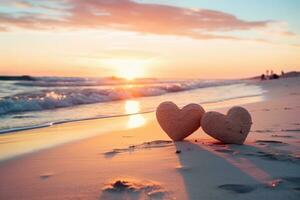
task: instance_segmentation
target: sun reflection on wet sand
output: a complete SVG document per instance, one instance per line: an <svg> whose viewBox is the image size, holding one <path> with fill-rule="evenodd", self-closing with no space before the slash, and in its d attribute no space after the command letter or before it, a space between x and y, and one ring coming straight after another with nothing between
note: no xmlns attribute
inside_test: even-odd
<svg viewBox="0 0 300 200"><path fill-rule="evenodd" d="M140 102L135 100L127 100L124 105L126 114L133 114L129 116L127 124L127 128L136 128L141 126L145 124L146 121L142 114L135 114L140 112Z"/></svg>

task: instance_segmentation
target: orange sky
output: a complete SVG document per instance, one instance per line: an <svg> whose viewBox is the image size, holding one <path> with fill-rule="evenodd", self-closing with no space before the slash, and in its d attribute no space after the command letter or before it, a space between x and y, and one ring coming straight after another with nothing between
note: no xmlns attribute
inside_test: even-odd
<svg viewBox="0 0 300 200"><path fill-rule="evenodd" d="M267 69L272 69L278 73L282 70L288 71L300 69L300 42L297 31L292 32L288 27L289 22L266 19L256 20L245 20L223 11L206 9L180 7L176 5L169 5L142 3L126 0L107 3L101 0L88 1L78 0L66 0L64 6L54 1L49 5L27 0L27 4L15 4L20 1L4 1L0 7L0 58L0 74L12 75L19 74L46 76L118 76L130 78L141 77L196 78L232 78L252 76L261 74ZM20 14L26 11L32 14ZM72 5L71 9L66 6Z"/></svg>

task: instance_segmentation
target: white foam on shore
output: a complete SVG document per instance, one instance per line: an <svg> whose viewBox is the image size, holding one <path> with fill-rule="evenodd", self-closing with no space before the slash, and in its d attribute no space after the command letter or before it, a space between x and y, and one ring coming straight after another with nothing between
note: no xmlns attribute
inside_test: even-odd
<svg viewBox="0 0 300 200"><path fill-rule="evenodd" d="M15 131L48 126L54 124L91 119L95 119L126 115L126 111L123 107L127 100L131 96L126 93L140 94L145 95L134 90L130 90L126 92L108 93L104 94L96 89L87 89L75 91L73 88L71 93L67 88L68 92L60 91L59 93L51 92L47 94L43 91L26 93L0 100L0 115L2 111L2 117L0 120L0 134ZM153 112L159 103L166 100L173 99L178 106L183 106L191 102L204 104L208 104L237 99L246 99L250 97L260 97L265 92L259 86L243 84L233 84L224 86L208 87L192 90L188 90L180 92L170 92L163 95L151 96L153 92L150 88L146 89L151 93L145 94L150 96L131 99L139 102L141 109L135 113ZM137 90L143 90L146 88L141 88Z"/></svg>

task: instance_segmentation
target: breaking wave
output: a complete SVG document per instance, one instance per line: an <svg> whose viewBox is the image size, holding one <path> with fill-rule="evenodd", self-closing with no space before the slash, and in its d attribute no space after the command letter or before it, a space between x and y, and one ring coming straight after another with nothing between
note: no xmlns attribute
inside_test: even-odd
<svg viewBox="0 0 300 200"><path fill-rule="evenodd" d="M95 79L73 78L41 78L34 81L26 81L14 83L18 85L33 87L34 86L40 88L33 91L30 91L11 95L0 98L0 114L7 114L19 112L36 111L53 109L73 106L87 104L106 102L121 100L139 97L157 96L168 93L185 91L200 88L216 86L220 86L238 83L238 81L158 81L151 79L145 79L134 82L134 84L123 84L122 80L108 79ZM96 87L86 87L88 86L98 86Z"/></svg>

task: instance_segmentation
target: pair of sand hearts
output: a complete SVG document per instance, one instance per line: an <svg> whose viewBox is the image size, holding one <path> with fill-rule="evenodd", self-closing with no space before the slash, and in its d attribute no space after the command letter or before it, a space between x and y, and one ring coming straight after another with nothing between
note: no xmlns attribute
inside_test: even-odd
<svg viewBox="0 0 300 200"><path fill-rule="evenodd" d="M196 104L189 104L180 109L177 105L172 102L162 102L158 107L156 111L156 115L158 122L162 128L173 141L180 141L190 135L194 132L201 126L204 131L209 135L218 140L224 143L243 144L250 130L252 123L251 116L247 110L241 107L237 106L233 107L228 111L226 115L216 112L206 112L200 105Z"/></svg>

